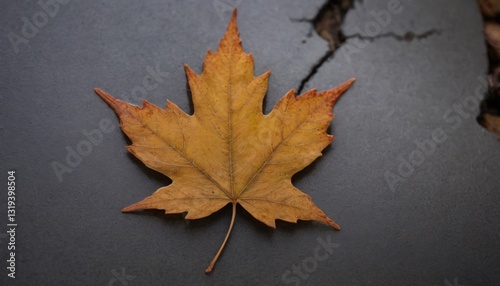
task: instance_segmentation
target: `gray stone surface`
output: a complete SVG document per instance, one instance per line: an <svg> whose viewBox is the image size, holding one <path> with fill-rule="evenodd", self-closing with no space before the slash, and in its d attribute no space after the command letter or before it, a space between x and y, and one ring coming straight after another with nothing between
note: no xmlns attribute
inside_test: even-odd
<svg viewBox="0 0 500 286"><path fill-rule="evenodd" d="M367 43L351 37L305 86L325 90L355 75L357 82L338 103L330 130L337 138L318 161L294 177L294 183L344 228L339 233L317 223L301 222L296 225L280 222L276 230L270 229L239 208L232 236L212 275L202 273L222 241L231 215L227 208L208 218L186 222L181 215L164 216L159 210L125 215L119 209L138 201L169 181L123 150L130 141L120 132L115 114L91 91L96 86L138 105L143 98L163 107L167 99L190 111L183 63L200 72L206 50L216 48L226 26L231 10L224 11L226 1L73 1L59 6L59 10L27 43L19 44L17 54L8 39L9 32L22 36L23 16L31 20L42 8L33 1L0 3L0 67L0 155L2 182L7 182L7 170L16 170L17 193L16 280L6 277L7 237L0 236L1 271L0 285L294 285L418 285L500 285L500 184L498 177L500 154L499 142L474 121L478 111L470 97L481 84L477 78L485 74L487 66L479 13L473 1L402 1L400 14L391 14L390 22ZM256 75L272 69L266 104L267 112L289 88L296 88L327 48L326 42L310 31L310 24L290 19L313 18L323 1L262 1L240 1L238 22L245 50L254 54ZM86 139L83 133L97 128L103 120L116 127L60 181L51 166L54 161L66 164L67 148L75 148ZM388 1L358 1L342 26L347 35L366 31L366 25L375 21L371 12L387 10ZM433 132L446 138L403 175L398 170L402 160L408 161L418 148L414 140L431 141ZM384 34L424 33L433 29L440 31L425 38L402 42ZM2 234L6 232L6 188L0 197ZM334 243L327 257L315 257L315 250L327 241ZM145 84L156 86L142 97L131 94ZM158 65L163 74L157 81L147 74ZM392 184L385 178L389 172L402 179ZM348 47L369 43L352 54ZM465 107L462 117L453 109ZM293 269L300 265L303 276Z"/></svg>

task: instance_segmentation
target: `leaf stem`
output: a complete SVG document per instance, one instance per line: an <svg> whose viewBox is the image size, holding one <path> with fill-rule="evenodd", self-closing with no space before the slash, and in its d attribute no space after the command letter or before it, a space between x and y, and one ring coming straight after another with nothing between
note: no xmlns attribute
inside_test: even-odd
<svg viewBox="0 0 500 286"><path fill-rule="evenodd" d="M232 216L229 228L225 238L222 244L217 253L207 268L206 267L205 273L210 273L213 269L218 258L222 252L222 250L223 250L231 232L234 224L236 212L236 207L237 203L235 202L233 202L232 212Z"/></svg>

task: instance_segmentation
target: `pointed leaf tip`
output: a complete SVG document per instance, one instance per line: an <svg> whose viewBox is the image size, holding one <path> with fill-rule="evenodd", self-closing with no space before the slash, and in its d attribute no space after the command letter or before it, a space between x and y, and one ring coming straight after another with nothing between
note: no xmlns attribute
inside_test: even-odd
<svg viewBox="0 0 500 286"><path fill-rule="evenodd" d="M102 90L98 88L94 88L94 92L99 96L107 103L111 106L113 106L114 101L116 101L116 98L115 98L109 94Z"/></svg>
<svg viewBox="0 0 500 286"><path fill-rule="evenodd" d="M137 203L132 205L131 205L127 207L122 208L121 211L125 213L126 212L132 212L137 210L141 210L145 208L139 203Z"/></svg>
<svg viewBox="0 0 500 286"><path fill-rule="evenodd" d="M327 91L328 94L330 94L332 102L335 103L342 94L354 83L355 79L354 77L335 87Z"/></svg>
<svg viewBox="0 0 500 286"><path fill-rule="evenodd" d="M333 220L329 220L329 225L333 227L335 229L339 231L341 230L340 226L335 222Z"/></svg>
<svg viewBox="0 0 500 286"><path fill-rule="evenodd" d="M237 8L235 8L232 13L232 15L229 22L226 33L231 29L231 30L236 29L237 32Z"/></svg>
<svg viewBox="0 0 500 286"><path fill-rule="evenodd" d="M229 40L230 38L230 42L234 42L233 41L241 43L241 41L239 37L239 34L237 24L237 11L236 7L233 11L231 18L228 25L224 36L222 40L226 39Z"/></svg>
<svg viewBox="0 0 500 286"><path fill-rule="evenodd" d="M232 13L231 19L231 23L233 21L236 21L237 15L237 7L235 7Z"/></svg>
<svg viewBox="0 0 500 286"><path fill-rule="evenodd" d="M338 92L342 93L346 91L355 81L356 79L353 77L343 83L337 87L335 88L339 91Z"/></svg>

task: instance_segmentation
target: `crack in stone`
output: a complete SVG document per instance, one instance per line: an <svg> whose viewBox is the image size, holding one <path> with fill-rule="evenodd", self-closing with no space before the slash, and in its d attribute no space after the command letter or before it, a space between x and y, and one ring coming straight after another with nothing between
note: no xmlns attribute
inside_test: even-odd
<svg viewBox="0 0 500 286"><path fill-rule="evenodd" d="M374 36L367 36L359 34L354 34L345 36L345 39L358 38L356 39L367 40L372 42L378 39L385 38L392 38L398 41L405 41L410 42L414 40L421 40L429 37L435 35L440 35L442 30L432 29L422 33L416 34L410 31L406 32L403 36L393 32L384 33Z"/></svg>
<svg viewBox="0 0 500 286"><path fill-rule="evenodd" d="M299 19L289 19L293 22L305 22L310 23L319 36L328 42L329 48L310 69L309 73L301 80L296 93L300 94L306 85L329 59L334 57L335 52L347 39L356 38L363 40L367 40L371 42L381 38L392 38L397 40L410 42L414 40L419 40L427 38L434 35L440 35L441 31L436 29L432 29L422 33L417 34L411 31L407 32L403 35L399 35L393 32L384 33L374 36L367 36L359 34L355 34L346 36L342 32L341 27L346 14L349 10L353 8L355 0L327 0L320 8L316 16L312 19L303 18ZM308 37L312 36L308 33ZM362 0L357 1L362 3Z"/></svg>
<svg viewBox="0 0 500 286"><path fill-rule="evenodd" d="M335 52L331 50L327 50L327 51L312 67L310 71L306 77L302 79L297 90L297 94L301 94L302 91L305 85L318 71L323 64L328 61L328 60L334 53Z"/></svg>
<svg viewBox="0 0 500 286"><path fill-rule="evenodd" d="M320 37L329 43L329 48L325 53L311 68L308 74L301 81L297 90L297 94L301 93L305 85L318 71L325 62L334 55L334 52L345 42L346 38L342 32L341 29L342 24L347 13L354 5L354 0L327 0L320 8L314 19L290 19L294 22L309 22Z"/></svg>

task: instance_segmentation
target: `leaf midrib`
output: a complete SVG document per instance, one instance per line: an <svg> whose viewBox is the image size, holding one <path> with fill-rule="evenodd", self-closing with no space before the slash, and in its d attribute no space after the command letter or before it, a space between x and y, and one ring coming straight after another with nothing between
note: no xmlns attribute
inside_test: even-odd
<svg viewBox="0 0 500 286"><path fill-rule="evenodd" d="M306 122L308 121L308 120L317 109L318 105L309 113L309 114L306 119L302 121L288 134L286 138L282 139L282 141L276 146L268 157L259 168L252 177L245 185L237 198L241 198L242 195L249 190L249 188L251 185L266 166L268 166L268 162L272 159L277 152L277 151L283 144L285 142L294 134L296 130ZM288 101L285 110L285 112L288 107ZM283 125L283 118L282 120L282 127Z"/></svg>
<svg viewBox="0 0 500 286"><path fill-rule="evenodd" d="M126 112L140 124L144 127L149 130L154 134L155 134L167 145L171 148L178 153L187 161L199 171L217 187L225 194L230 198L230 197L226 190L212 177L203 169L199 166L184 153L180 150L171 144L167 139L160 135L157 131L152 129L149 125L147 125L137 117L136 116L125 109Z"/></svg>

